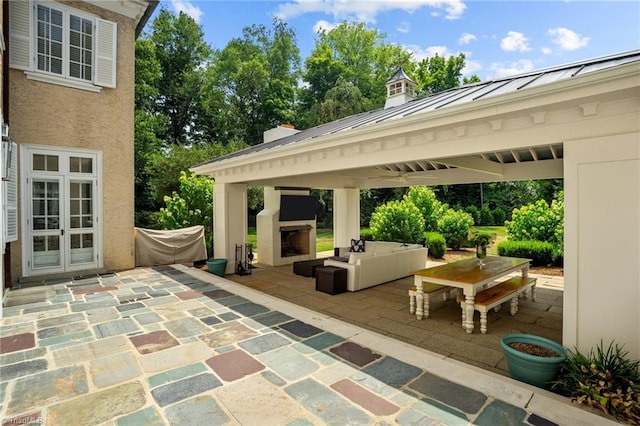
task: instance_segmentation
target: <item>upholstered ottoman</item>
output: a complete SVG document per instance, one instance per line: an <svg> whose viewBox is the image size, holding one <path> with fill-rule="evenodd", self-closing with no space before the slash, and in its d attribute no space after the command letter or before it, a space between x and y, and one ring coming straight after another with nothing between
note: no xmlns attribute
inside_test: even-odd
<svg viewBox="0 0 640 426"><path fill-rule="evenodd" d="M308 277L316 277L316 268L324 265L324 259L314 259L310 260L302 261L297 261L293 263L293 270L294 274L303 276Z"/></svg>
<svg viewBox="0 0 640 426"><path fill-rule="evenodd" d="M321 266L316 268L316 291L324 292L333 295L343 293L347 291L347 269L331 266Z"/></svg>

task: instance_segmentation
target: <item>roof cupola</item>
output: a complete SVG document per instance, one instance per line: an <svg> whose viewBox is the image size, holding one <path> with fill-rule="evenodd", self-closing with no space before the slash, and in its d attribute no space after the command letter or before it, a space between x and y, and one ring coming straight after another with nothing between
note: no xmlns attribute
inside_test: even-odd
<svg viewBox="0 0 640 426"><path fill-rule="evenodd" d="M406 74L402 68L399 68L397 72L385 83L387 90L387 98L385 104L384 109L400 105L415 99L416 97L415 93L416 83Z"/></svg>

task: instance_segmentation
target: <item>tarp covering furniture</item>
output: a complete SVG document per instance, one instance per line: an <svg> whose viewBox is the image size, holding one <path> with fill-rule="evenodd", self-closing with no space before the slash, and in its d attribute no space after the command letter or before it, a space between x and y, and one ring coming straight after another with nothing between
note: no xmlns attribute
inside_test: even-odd
<svg viewBox="0 0 640 426"><path fill-rule="evenodd" d="M135 258L136 266L144 266L163 265L187 263L208 258L207 257L203 225L191 227L173 230L156 230L140 228L134 228L135 236Z"/></svg>

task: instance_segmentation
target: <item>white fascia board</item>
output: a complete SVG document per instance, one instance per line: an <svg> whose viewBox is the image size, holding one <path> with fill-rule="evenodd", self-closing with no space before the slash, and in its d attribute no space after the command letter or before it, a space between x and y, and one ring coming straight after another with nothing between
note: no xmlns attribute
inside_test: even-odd
<svg viewBox="0 0 640 426"><path fill-rule="evenodd" d="M150 3L144 0L126 0L122 1L104 0L84 0L84 2L108 11L122 15L128 18L133 19L137 22L141 19Z"/></svg>

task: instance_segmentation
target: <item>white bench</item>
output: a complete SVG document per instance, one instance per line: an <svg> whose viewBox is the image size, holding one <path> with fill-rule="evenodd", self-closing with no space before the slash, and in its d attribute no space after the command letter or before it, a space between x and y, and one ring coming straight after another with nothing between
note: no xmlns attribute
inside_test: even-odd
<svg viewBox="0 0 640 426"><path fill-rule="evenodd" d="M474 302L474 310L480 311L480 327L482 335L487 333L487 313L492 308L497 312L503 303L510 300L511 315L515 315L518 310L518 301L519 295L530 289L531 300L535 300L535 292L536 278L517 276L509 279L476 294ZM465 302L461 301L462 315L462 323L464 327L466 317L465 312Z"/></svg>
<svg viewBox="0 0 640 426"><path fill-rule="evenodd" d="M449 286L448 286L425 282L423 285L423 303L424 317L429 318L430 302L430 296L439 294L443 294L443 300L449 300L451 290L458 290ZM414 314L416 311L417 290L415 286L409 289L410 314Z"/></svg>

